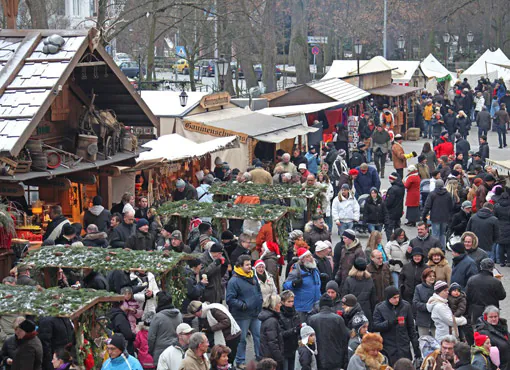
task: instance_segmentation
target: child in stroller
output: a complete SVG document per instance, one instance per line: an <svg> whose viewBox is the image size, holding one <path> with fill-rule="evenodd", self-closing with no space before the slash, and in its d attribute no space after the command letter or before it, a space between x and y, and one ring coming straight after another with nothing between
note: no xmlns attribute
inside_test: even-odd
<svg viewBox="0 0 510 370"><path fill-rule="evenodd" d="M368 225L363 221L363 212L366 201L370 195L368 194L363 194L357 200L360 207L360 220L358 221L354 221L354 223L353 228L356 233L369 233L368 229Z"/></svg>

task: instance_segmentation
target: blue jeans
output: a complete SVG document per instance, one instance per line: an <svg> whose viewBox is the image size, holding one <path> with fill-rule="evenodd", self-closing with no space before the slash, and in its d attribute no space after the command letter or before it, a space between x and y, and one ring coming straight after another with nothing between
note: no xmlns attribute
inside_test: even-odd
<svg viewBox="0 0 510 370"><path fill-rule="evenodd" d="M399 288L399 284L398 286L399 280L399 273L397 272L391 272L391 273L393 280L394 286L397 288Z"/></svg>
<svg viewBox="0 0 510 370"><path fill-rule="evenodd" d="M324 220L328 227L331 233L332 227L332 218L331 216L327 216L323 218L325 219Z"/></svg>
<svg viewBox="0 0 510 370"><path fill-rule="evenodd" d="M373 149L372 148L368 148L370 149L367 149L365 153L366 153L367 164L368 163L372 161L372 153Z"/></svg>
<svg viewBox="0 0 510 370"><path fill-rule="evenodd" d="M488 129L480 128L479 126L478 131L478 138L479 138L483 135L485 135L485 137L488 133Z"/></svg>
<svg viewBox="0 0 510 370"><path fill-rule="evenodd" d="M432 121L430 120L425 120L425 128L424 137L427 137L427 135L429 139L432 138Z"/></svg>
<svg viewBox="0 0 510 370"><path fill-rule="evenodd" d="M489 253L489 257L496 263L500 263L500 245L496 243L494 244L493 244L491 252Z"/></svg>
<svg viewBox="0 0 510 370"><path fill-rule="evenodd" d="M353 222L342 222L340 226L338 226L338 235L342 236L343 232L348 229L352 229L354 224Z"/></svg>
<svg viewBox="0 0 510 370"><path fill-rule="evenodd" d="M381 233L383 226L382 224L369 224L371 223L367 224L368 229L370 233L375 230L380 231Z"/></svg>
<svg viewBox="0 0 510 370"><path fill-rule="evenodd" d="M260 358L260 333L261 321L255 318L250 319L236 319L238 324L241 329L241 338L237 349L236 360L236 364L245 364L246 360L246 337L249 330L251 332L254 344L255 355L257 360Z"/></svg>
<svg viewBox="0 0 510 370"><path fill-rule="evenodd" d="M446 243L446 235L445 237L446 229L448 224L446 223L432 223L432 236L438 239L441 243L443 250L445 249Z"/></svg>
<svg viewBox="0 0 510 370"><path fill-rule="evenodd" d="M504 126L497 125L497 131L498 135L499 147L505 147L507 146L506 139L506 127Z"/></svg>

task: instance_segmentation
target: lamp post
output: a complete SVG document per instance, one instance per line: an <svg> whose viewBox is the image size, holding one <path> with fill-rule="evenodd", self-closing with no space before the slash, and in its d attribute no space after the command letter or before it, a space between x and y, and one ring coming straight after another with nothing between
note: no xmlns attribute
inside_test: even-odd
<svg viewBox="0 0 510 370"><path fill-rule="evenodd" d="M185 107L187 105L188 97L188 96L185 90L185 85L183 82L181 85L182 90L179 96L179 99L181 107Z"/></svg>
<svg viewBox="0 0 510 370"><path fill-rule="evenodd" d="M399 50L400 50L402 59L404 59L404 53L405 43L405 39L403 35L400 35L397 41Z"/></svg>
<svg viewBox="0 0 510 370"><path fill-rule="evenodd" d="M224 79L229 68L229 62L225 59L223 53L218 60L216 62L217 71L220 82L220 91L223 91L224 87Z"/></svg>
<svg viewBox="0 0 510 370"><path fill-rule="evenodd" d="M360 58L362 51L362 44L359 39L357 39L354 45L354 49L357 59L357 73L359 76L360 72Z"/></svg>
<svg viewBox="0 0 510 370"><path fill-rule="evenodd" d="M448 64L448 48L450 40L450 37L449 33L445 32L443 35L443 41L445 45L445 67L448 68L447 66Z"/></svg>
<svg viewBox="0 0 510 370"><path fill-rule="evenodd" d="M474 39L474 35L470 30L467 35L468 49L468 59L470 59L470 46Z"/></svg>

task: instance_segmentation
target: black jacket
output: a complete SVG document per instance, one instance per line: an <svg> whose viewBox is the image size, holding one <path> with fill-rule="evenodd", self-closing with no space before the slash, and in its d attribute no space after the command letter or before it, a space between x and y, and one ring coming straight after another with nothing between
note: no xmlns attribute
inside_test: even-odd
<svg viewBox="0 0 510 370"><path fill-rule="evenodd" d="M347 294L352 294L356 296L358 303L368 319L371 324L372 321L372 314L375 308L377 299L376 294L375 286L373 281L371 277L366 277L362 279L358 279L352 276L348 276L345 282L342 287L342 296L345 296ZM347 326L349 327L349 323Z"/></svg>
<svg viewBox="0 0 510 370"><path fill-rule="evenodd" d="M283 353L285 358L293 357L295 353L298 348L298 341L300 338L300 328L301 322L299 314L294 307L286 307L282 305L280 315L280 325L281 325L283 341L284 345L284 349Z"/></svg>
<svg viewBox="0 0 510 370"><path fill-rule="evenodd" d="M499 233L498 243L506 245L506 244L510 244L510 198L509 193L505 191L501 196L498 202L495 206L494 211L494 216L498 219L498 223L500 234Z"/></svg>
<svg viewBox="0 0 510 370"><path fill-rule="evenodd" d="M136 225L134 224L129 225L123 222L113 229L109 237L109 241L111 248L125 248L127 242L130 236L135 234L136 230Z"/></svg>
<svg viewBox="0 0 510 370"><path fill-rule="evenodd" d="M486 141L485 143L481 144L480 143L479 150L481 156L481 160L485 163L485 161L488 157L489 159L489 145Z"/></svg>
<svg viewBox="0 0 510 370"><path fill-rule="evenodd" d="M280 324L280 314L268 309L263 309L260 313L258 317L261 322L260 331L260 356L264 357L271 358L277 362L279 368L282 368L284 360L284 344L282 332Z"/></svg>
<svg viewBox="0 0 510 370"><path fill-rule="evenodd" d="M3 363L5 367L6 370L10 370L11 366L6 364L6 360L10 358L10 359L14 359L18 346L18 341L15 335L11 335L3 343L0 355L0 364Z"/></svg>
<svg viewBox="0 0 510 370"><path fill-rule="evenodd" d="M449 114L451 113L447 113L443 118L445 127L448 132L450 137L455 133L456 129L456 117L455 113Z"/></svg>
<svg viewBox="0 0 510 370"><path fill-rule="evenodd" d="M422 214L422 219L425 220L430 211L430 221L433 223L445 223L449 222L450 216L452 212L453 208L453 200L451 194L443 187L437 188L429 194L426 200L424 208Z"/></svg>
<svg viewBox="0 0 510 370"><path fill-rule="evenodd" d="M311 254L315 253L315 243L318 241L322 241L331 240L331 234L326 225L321 229L312 224L307 224L305 227L304 238L305 242L309 245Z"/></svg>
<svg viewBox="0 0 510 370"><path fill-rule="evenodd" d="M379 195L375 200L370 196L366 200L363 210L363 218L364 222L371 224L388 224L388 214L385 203Z"/></svg>
<svg viewBox="0 0 510 370"><path fill-rule="evenodd" d="M318 368L323 369L337 369L341 368L346 369L348 364L348 348L349 332L342 317L335 313L328 307L322 307L318 313L308 318L309 325L313 328L316 334L318 357L317 355Z"/></svg>
<svg viewBox="0 0 510 370"><path fill-rule="evenodd" d="M106 232L110 226L111 213L108 209L104 209L99 213L100 207L97 212L93 209L85 211L84 215L83 224L85 230L90 224L95 224L98 228L100 232Z"/></svg>
<svg viewBox="0 0 510 370"><path fill-rule="evenodd" d="M366 314L362 308L359 302L347 312L343 311L343 315L342 316L346 325L346 327L350 330L354 329L353 328L353 318L357 315L362 315L366 316ZM372 317L370 317L369 320L370 324L372 321Z"/></svg>
<svg viewBox="0 0 510 370"><path fill-rule="evenodd" d="M133 344L136 337L135 336L131 329L130 323L125 312L118 307L112 307L108 315L110 322L107 326L115 333L121 333L124 337L128 343L127 349L130 354L134 354L134 349Z"/></svg>
<svg viewBox="0 0 510 370"><path fill-rule="evenodd" d="M106 232L100 232L86 234L82 241L84 245L85 246L98 247L103 248L107 248L109 244L108 239Z"/></svg>
<svg viewBox="0 0 510 370"><path fill-rule="evenodd" d="M116 204L112 206L112 207L110 210L111 215L113 215L117 213L122 215L123 214L123 210L126 203L120 202Z"/></svg>
<svg viewBox="0 0 510 370"><path fill-rule="evenodd" d="M415 357L421 357L418 341L418 336L414 324L414 320L411 305L407 302L401 299L397 306L391 305L387 300L378 304L375 309L373 317L373 331L380 333L383 339L383 348L387 355L391 366L400 358L407 358L412 360L411 350L409 344L412 344ZM398 316L403 316L405 321L405 325L398 325Z"/></svg>
<svg viewBox="0 0 510 370"><path fill-rule="evenodd" d="M471 124L468 118L464 117L457 117L456 120L456 127L461 135L468 135L470 130Z"/></svg>
<svg viewBox="0 0 510 370"><path fill-rule="evenodd" d="M135 234L130 236L126 242L125 247L134 250L141 250L150 251L154 250L155 244L152 234L148 232L143 232L137 229Z"/></svg>
<svg viewBox="0 0 510 370"><path fill-rule="evenodd" d="M405 192L405 188L401 180L403 179L397 178L390 187L387 191L385 202L386 207L388 214L388 218L391 220L399 220L402 218Z"/></svg>
<svg viewBox="0 0 510 370"><path fill-rule="evenodd" d="M240 245L238 245L234 250L231 255L230 260L233 268L236 263L238 259L241 255L246 255L251 256L251 254L249 250L245 248Z"/></svg>
<svg viewBox="0 0 510 370"><path fill-rule="evenodd" d="M471 277L468 281L466 287L466 293L469 310L469 314L472 320L471 323L476 323L478 319L482 314L485 307L492 305L499 308L499 302L506 298L506 291L501 281L493 276L491 272L483 270L479 273Z"/></svg>
<svg viewBox="0 0 510 370"><path fill-rule="evenodd" d="M410 244L411 248L421 247L424 253L425 259L427 255L428 256L430 249L434 248L438 248L442 250L444 250L444 248L439 240L431 235L431 233L429 233L425 239L421 239L417 237L411 239ZM406 256L409 260L410 258L410 254L406 252Z"/></svg>
<svg viewBox="0 0 510 370"><path fill-rule="evenodd" d="M106 279L101 273L94 271L93 271L83 278L82 283L83 288L86 288L98 290L109 290L108 284Z"/></svg>
<svg viewBox="0 0 510 370"><path fill-rule="evenodd" d="M416 286L414 293L412 304L413 311L416 317L416 325L420 327L424 327L429 328L433 326L431 314L427 309L426 305L430 297L432 297L434 290L433 286L426 285L424 282Z"/></svg>
<svg viewBox="0 0 510 370"><path fill-rule="evenodd" d="M333 164L336 159L338 155L338 151L333 146L333 148L329 150L324 160L329 166L329 168L332 168Z"/></svg>
<svg viewBox="0 0 510 370"><path fill-rule="evenodd" d="M43 348L40 340L37 335L36 337L28 338L26 337L19 341L18 345L18 349L13 359L11 370L28 370L53 369L51 361L53 354L49 354L43 353ZM42 363L43 356L51 356L49 365L52 367L45 367L44 361Z"/></svg>
<svg viewBox="0 0 510 370"><path fill-rule="evenodd" d="M417 265L412 258L409 263L405 264L400 273L399 278L399 287L401 294L401 298L405 300L411 304L413 299L415 289L422 281L421 277L424 270L428 267L425 261L425 257L423 257L421 262Z"/></svg>
<svg viewBox="0 0 510 370"><path fill-rule="evenodd" d="M471 213L467 213L463 210L461 209L460 211L453 215L450 225L450 229L452 233L458 236L461 236L466 230L468 222L471 216Z"/></svg>
<svg viewBox="0 0 510 370"><path fill-rule="evenodd" d="M467 163L468 154L471 149L470 145L468 141L462 138L456 140L456 152L458 152L462 153L465 161Z"/></svg>
<svg viewBox="0 0 510 370"><path fill-rule="evenodd" d="M481 110L477 115L476 122L479 128L488 130L490 127L491 121L491 117L489 112L485 110Z"/></svg>
<svg viewBox="0 0 510 370"><path fill-rule="evenodd" d="M494 243L498 241L500 232L498 220L489 209L485 208L481 208L476 214L472 216L468 222L467 226L466 231L470 231L474 233L478 236L478 247L488 252L490 252Z"/></svg>
<svg viewBox="0 0 510 370"><path fill-rule="evenodd" d="M188 266L186 266L184 271L185 275L186 289L186 296L183 302L181 312L186 313L189 303L194 300L202 301L203 295L204 295L205 287L201 282L197 282L197 278L193 270Z"/></svg>
<svg viewBox="0 0 510 370"><path fill-rule="evenodd" d="M499 350L501 363L499 368L502 370L510 370L510 345L508 328L506 319L500 317L498 325L492 325L490 324L482 318L479 319L476 326L476 331L481 334L488 335L491 341L491 346L496 346Z"/></svg>
<svg viewBox="0 0 510 370"><path fill-rule="evenodd" d="M321 281L321 294L325 292L325 288L328 281L334 279L333 272L333 270L329 259L327 258L321 259L323 258L318 258L314 253L314 257L316 261L317 265L317 269L319 270Z"/></svg>
<svg viewBox="0 0 510 370"><path fill-rule="evenodd" d="M44 317L39 320L39 338L41 341L43 349L43 370L52 370L53 368L52 361L53 353L69 344L74 342L74 330L71 322L68 318L48 317Z"/></svg>
<svg viewBox="0 0 510 370"><path fill-rule="evenodd" d="M143 286L138 286L138 279L131 280L130 273L125 271L119 270L114 270L109 272L107 276L107 283L110 291L115 293L120 294L123 287L130 286L133 290L133 294L140 292L146 288Z"/></svg>
<svg viewBox="0 0 510 370"><path fill-rule="evenodd" d="M43 237L43 241L47 239L56 227L62 223L63 222L67 220L67 219L65 216L61 215L52 220L48 225L45 233ZM54 239L57 239L59 235Z"/></svg>
<svg viewBox="0 0 510 370"><path fill-rule="evenodd" d="M173 193L173 201L188 200L197 200L198 198L197 192L195 188L190 184L186 183L184 190L182 192L176 189Z"/></svg>

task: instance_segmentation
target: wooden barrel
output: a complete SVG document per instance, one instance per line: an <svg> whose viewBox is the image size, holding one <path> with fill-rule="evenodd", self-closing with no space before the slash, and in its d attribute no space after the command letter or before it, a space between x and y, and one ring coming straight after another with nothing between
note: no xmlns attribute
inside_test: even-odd
<svg viewBox="0 0 510 370"><path fill-rule="evenodd" d="M46 170L48 166L48 162L47 158L46 153L42 152L33 152L31 153L32 159L32 166L31 164L32 169L37 170Z"/></svg>
<svg viewBox="0 0 510 370"><path fill-rule="evenodd" d="M90 145L97 147L98 137L91 135L87 135L80 134L78 137L76 154L81 157L87 160L91 161L95 161L97 156L97 151L88 150Z"/></svg>
<svg viewBox="0 0 510 370"><path fill-rule="evenodd" d="M30 139L32 140L28 140L25 146L26 150L27 148L32 154L32 152L36 152L41 153L42 151L42 140L36 140Z"/></svg>

